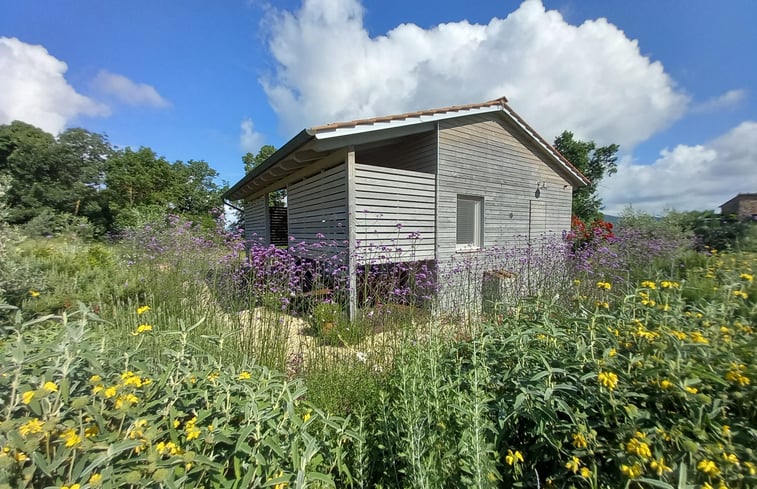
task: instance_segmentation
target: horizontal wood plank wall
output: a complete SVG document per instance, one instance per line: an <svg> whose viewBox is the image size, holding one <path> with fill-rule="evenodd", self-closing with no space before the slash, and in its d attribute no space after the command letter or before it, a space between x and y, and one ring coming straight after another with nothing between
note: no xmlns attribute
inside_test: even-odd
<svg viewBox="0 0 757 489"><path fill-rule="evenodd" d="M269 223L267 211L268 202L267 201L267 195L250 201L246 201L244 205L244 228L245 240L252 244L266 246L270 243L269 238Z"/></svg>
<svg viewBox="0 0 757 489"><path fill-rule="evenodd" d="M427 173L375 166L357 163L356 168L356 238L359 243L358 252L361 262L374 261L384 262L389 261L395 262L433 259L435 250L435 175Z"/></svg>
<svg viewBox="0 0 757 489"><path fill-rule="evenodd" d="M345 163L342 163L329 169L324 170L301 181L290 184L287 188L287 197L289 236L295 238L295 243L304 242L308 244L327 242L329 246L317 248L318 252L312 254L329 253L346 250L348 217L347 208L347 180Z"/></svg>
<svg viewBox="0 0 757 489"><path fill-rule="evenodd" d="M529 229L548 235L560 234L570 228L572 189L568 181L549 164L547 159L534 144L524 137L499 114L494 113L465 118L441 121L439 129L439 164L437 206L437 256L441 263L456 255L456 200L458 194L484 197L484 246L514 247L524 244L529 238ZM532 201L539 202L534 207L535 222L530 222ZM537 182L543 183L537 196ZM532 233L531 239L538 237Z"/></svg>
<svg viewBox="0 0 757 489"><path fill-rule="evenodd" d="M358 149L356 153L356 163L408 170L434 174L436 170L436 153L437 131L428 132L404 137L395 143L377 148L365 149Z"/></svg>

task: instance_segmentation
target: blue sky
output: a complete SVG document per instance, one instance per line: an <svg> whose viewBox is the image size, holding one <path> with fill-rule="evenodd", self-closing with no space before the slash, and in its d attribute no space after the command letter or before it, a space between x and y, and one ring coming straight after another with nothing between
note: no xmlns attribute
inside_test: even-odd
<svg viewBox="0 0 757 489"><path fill-rule="evenodd" d="M132 2L0 0L0 124L19 118L54 133L74 125L106 134L116 146L149 146L170 160L204 159L232 184L243 175L241 155L264 144L282 145L300 129L315 124L508 97L513 108L550 141L565 128L582 138L621 145L620 168L600 189L609 213L620 213L627 204L656 214L666 209L713 209L739 192L757 192L757 67L752 52L757 43L757 3L751 0L606 2L597 0L457 1L342 0L136 1Z"/></svg>

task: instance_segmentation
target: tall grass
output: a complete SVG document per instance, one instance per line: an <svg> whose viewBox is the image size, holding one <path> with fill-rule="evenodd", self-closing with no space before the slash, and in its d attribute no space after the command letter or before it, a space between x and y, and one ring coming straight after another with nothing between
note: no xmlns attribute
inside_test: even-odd
<svg viewBox="0 0 757 489"><path fill-rule="evenodd" d="M20 255L39 278L26 293L15 321L5 318L1 406L7 409L0 433L0 483L23 480L25 470L38 485L90 484L93 473L112 475L113 484L215 487L248 477L244 485L271 487L548 487L751 487L757 484L755 414L757 408L755 255L686 252L680 241L659 242L633 230L579 247L554 239L516 248L457 255L452 263L403 262L393 265L378 260L361 267L356 320L347 315L345 263L333 243L295 244L289 250L253 246L246 256L240 236L220 232L204 236L182 220L168 220L123 236L112 245L49 241L27 244ZM105 397L104 389L118 386L119 397L132 393L141 401L116 407L117 396ZM154 429L144 442L129 438L144 417ZM153 383L138 388L125 384L130 372ZM40 433L22 434L36 418L48 423ZM111 458L96 458L105 446L120 448ZM73 427L79 427L81 441L66 447ZM89 415L100 433L86 438ZM89 381L92 374L105 379L100 390ZM182 447L182 454L165 449L169 441ZM55 416L46 408L51 401L62 409ZM47 436L53 449L38 452ZM186 439L197 425L202 437ZM102 411L82 411L82 403Z"/></svg>

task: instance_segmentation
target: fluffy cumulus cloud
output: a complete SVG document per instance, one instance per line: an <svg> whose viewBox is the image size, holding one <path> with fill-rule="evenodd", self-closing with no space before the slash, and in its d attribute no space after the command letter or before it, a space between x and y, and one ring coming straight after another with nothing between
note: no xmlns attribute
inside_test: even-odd
<svg viewBox="0 0 757 489"><path fill-rule="evenodd" d="M77 92L67 81L64 76L68 68L66 63L49 54L44 47L25 43L15 38L0 37L0 115L0 124L8 123L14 120L21 120L55 134L61 131L71 119L81 115L92 116L104 116L109 114L108 107Z"/></svg>
<svg viewBox="0 0 757 489"><path fill-rule="evenodd" d="M371 37L363 22L363 7L358 0L305 0L297 12L275 11L270 19L269 49L276 63L272 72L261 80L270 103L279 116L287 136L309 125L451 105L479 102L505 95L515 110L549 140L567 128L583 139L590 138L604 144L614 142L627 149L671 124L685 112L689 101L659 63L642 55L638 43L605 19L591 20L578 26L567 23L558 11L547 11L540 0L527 0L506 18L494 18L484 25L460 21L424 29L412 24L401 24L383 35Z"/></svg>
<svg viewBox="0 0 757 489"><path fill-rule="evenodd" d="M659 213L668 209L686 210L695 209L714 209L738 193L754 192L757 187L757 174L754 170L757 159L757 121L745 121L721 136L705 144L693 146L679 145L672 149L664 149L653 164L642 164L629 160L620 163L616 174L601 182L600 194L603 198L606 213L616 215L629 205L636 209L652 213Z"/></svg>
<svg viewBox="0 0 757 489"><path fill-rule="evenodd" d="M97 75L93 83L96 89L103 93L114 97L119 101L128 105L136 106L167 107L171 104L161 96L155 88L150 85L142 83L137 83L122 75L105 70L101 70Z"/></svg>
<svg viewBox="0 0 757 489"><path fill-rule="evenodd" d="M254 130L254 124L251 118L244 118L240 125L240 147L245 152L251 152L256 154L264 143L264 135Z"/></svg>

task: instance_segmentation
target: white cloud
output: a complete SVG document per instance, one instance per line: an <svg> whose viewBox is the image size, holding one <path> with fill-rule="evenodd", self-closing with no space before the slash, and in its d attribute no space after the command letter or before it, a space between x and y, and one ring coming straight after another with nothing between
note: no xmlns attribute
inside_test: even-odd
<svg viewBox="0 0 757 489"><path fill-rule="evenodd" d="M735 89L726 92L723 94L705 101L696 105L691 108L691 111L695 113L708 113L735 107L745 100L748 94L746 90L742 89Z"/></svg>
<svg viewBox="0 0 757 489"><path fill-rule="evenodd" d="M627 159L619 163L617 173L601 182L600 195L604 200L606 214L617 215L629 204L636 209L657 214L667 209L686 210L699 210L714 209L738 193L754 192L757 188L757 174L754 169L757 158L757 121L746 121L721 136L706 144L693 146L679 145L672 150L664 149L654 163L647 165L637 163Z"/></svg>
<svg viewBox="0 0 757 489"><path fill-rule="evenodd" d="M269 17L269 48L277 64L273 72L261 79L270 103L279 116L287 136L309 125L465 103L481 102L504 95L524 118L550 141L564 129L572 130L580 139L595 139L599 144L618 143L626 150L669 125L684 114L689 98L677 88L660 63L643 56L637 43L605 19L588 21L579 26L569 25L557 11L546 11L540 0L528 0L504 19L494 18L485 26L462 21L423 29L413 24L401 24L383 35L371 37L363 22L363 8L358 0L306 0L297 12L276 11Z"/></svg>
<svg viewBox="0 0 757 489"><path fill-rule="evenodd" d="M60 132L70 120L80 115L95 116L105 116L109 114L108 107L77 92L67 81L64 76L68 68L67 64L50 55L43 46L27 44L15 38L0 37L0 115L0 124L8 123L14 120L21 120L54 134Z"/></svg>
<svg viewBox="0 0 757 489"><path fill-rule="evenodd" d="M254 130L254 124L251 118L244 118L240 125L240 146L244 152L251 152L256 154L264 143L265 138L262 134Z"/></svg>
<svg viewBox="0 0 757 489"><path fill-rule="evenodd" d="M124 76L104 70L100 70L93 82L95 88L104 93L113 96L120 101L126 104L134 106L149 106L161 108L170 106L170 103L160 95L156 89L150 85L142 83L136 83Z"/></svg>

